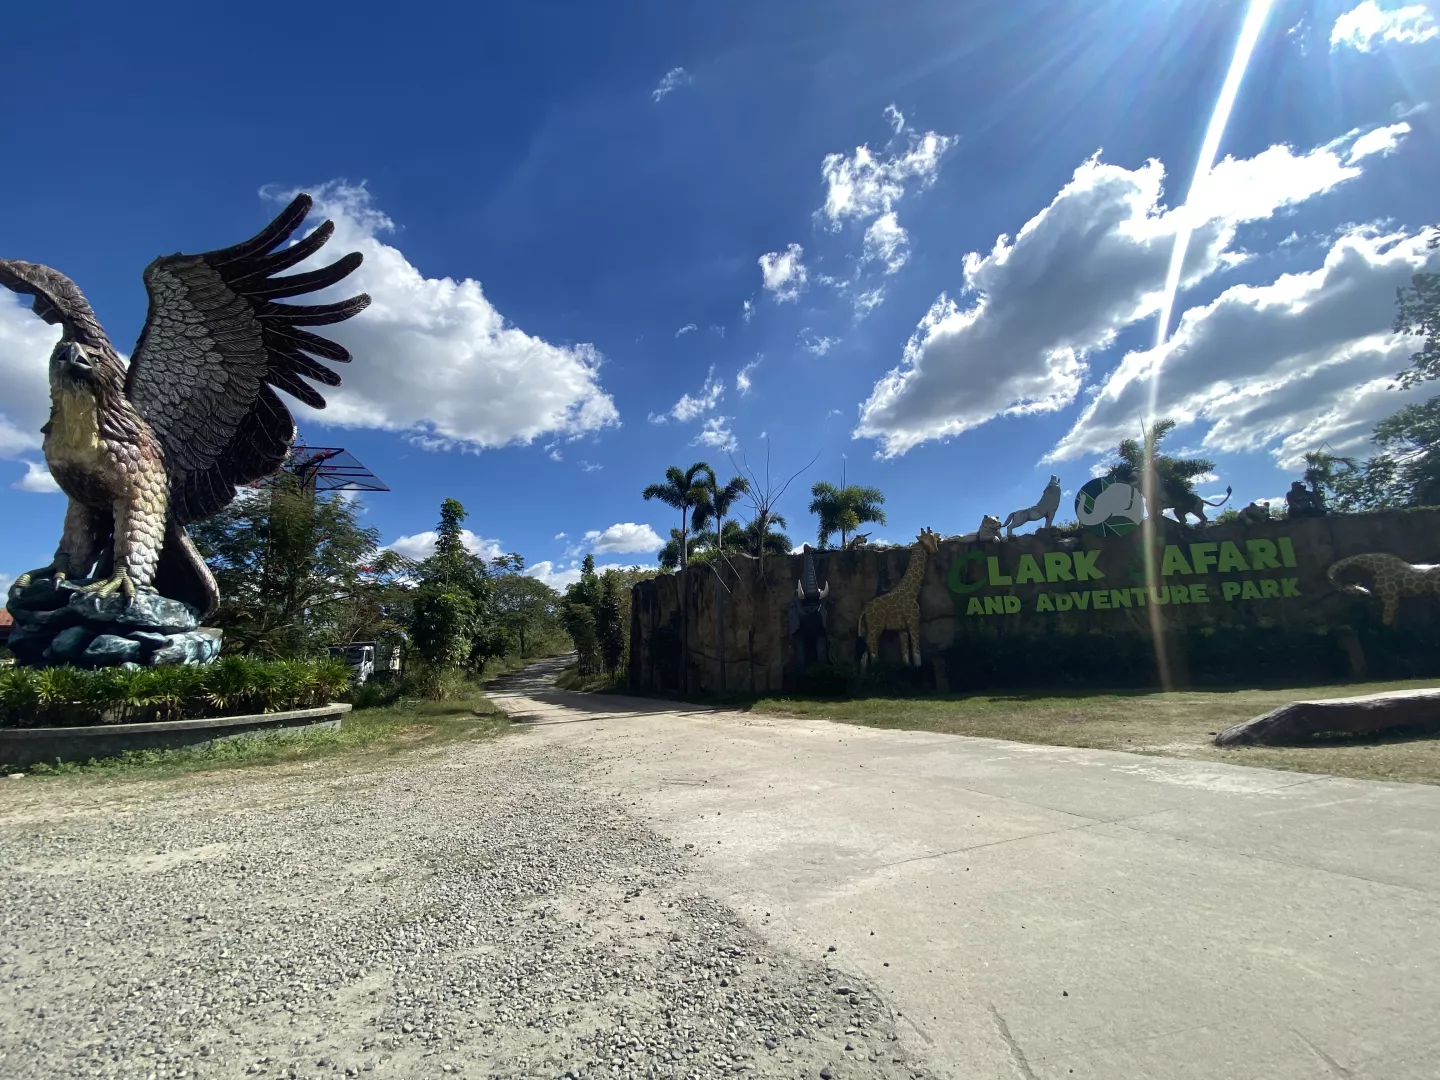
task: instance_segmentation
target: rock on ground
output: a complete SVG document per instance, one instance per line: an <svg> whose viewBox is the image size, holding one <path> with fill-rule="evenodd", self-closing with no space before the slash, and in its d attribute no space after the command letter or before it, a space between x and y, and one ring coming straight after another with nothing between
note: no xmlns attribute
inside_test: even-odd
<svg viewBox="0 0 1440 1080"><path fill-rule="evenodd" d="M0 811L0 1074L9 1079L78 1077L710 1077L730 1075L849 1078L921 1075L899 1047L887 1008L854 976L778 952L746 928L739 917L689 884L688 855L639 821L612 795L585 794L586 759L529 742L522 733L495 742L414 755L397 765L360 773L329 764L286 772L226 773L189 781L88 786L29 779L7 785Z"/></svg>

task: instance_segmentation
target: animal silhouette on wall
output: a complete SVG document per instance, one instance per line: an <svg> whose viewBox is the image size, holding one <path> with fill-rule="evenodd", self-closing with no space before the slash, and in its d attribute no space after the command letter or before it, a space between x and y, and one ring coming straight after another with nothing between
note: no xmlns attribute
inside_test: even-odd
<svg viewBox="0 0 1440 1080"><path fill-rule="evenodd" d="M1012 537L1014 529L1029 522L1043 520L1045 529L1051 528L1060 503L1061 495L1060 481L1057 476L1051 475L1048 483L1038 502L1033 506L1011 512L1006 518L1002 526L1006 531L1006 538Z"/></svg>
<svg viewBox="0 0 1440 1080"><path fill-rule="evenodd" d="M1387 626L1395 626L1400 600L1407 597L1432 597L1440 599L1440 565L1412 564L1390 553L1366 553L1344 558L1331 565L1326 574L1332 586L1344 592L1369 598L1379 598L1382 603L1382 622ZM1356 578L1370 582L1367 586L1350 579Z"/></svg>
<svg viewBox="0 0 1440 1080"><path fill-rule="evenodd" d="M865 652L860 663L863 671L878 654L881 635L888 629L901 633L902 653L906 663L916 667L920 667L920 615L918 596L929 557L938 551L939 535L925 527L911 547L909 562L900 582L889 592L869 601L862 610L859 622L859 632L865 643Z"/></svg>
<svg viewBox="0 0 1440 1080"><path fill-rule="evenodd" d="M1178 521L1183 525L1188 525L1188 516L1198 517L1202 526L1208 522L1205 512L1205 507L1216 508L1225 504L1231 498L1232 488L1228 486L1224 496L1212 501L1207 501L1197 494L1177 488L1166 489L1157 495L1157 501L1160 505L1153 508L1151 513L1158 518L1168 509L1173 511Z"/></svg>
<svg viewBox="0 0 1440 1080"><path fill-rule="evenodd" d="M830 612L826 601L829 594L828 580L822 586L819 581L812 549L806 544L804 550L802 578L797 581L795 592L790 602L788 617L789 632L794 640L796 665L802 671L811 664L829 663L828 638L830 623Z"/></svg>

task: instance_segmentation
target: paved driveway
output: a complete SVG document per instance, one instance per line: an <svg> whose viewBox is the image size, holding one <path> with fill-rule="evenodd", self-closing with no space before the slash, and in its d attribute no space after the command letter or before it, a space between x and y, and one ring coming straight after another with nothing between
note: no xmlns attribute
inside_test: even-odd
<svg viewBox="0 0 1440 1080"><path fill-rule="evenodd" d="M1440 788L1359 781L1133 755L707 711L641 700L555 692L542 671L510 682L493 697L535 727L528 737L597 751L599 764L577 781L621 795L661 833L698 850L701 881L775 943L828 960L871 981L903 1017L904 1036L939 1075L969 1078L1109 1080L1325 1080L1436 1080L1440 1059Z"/></svg>

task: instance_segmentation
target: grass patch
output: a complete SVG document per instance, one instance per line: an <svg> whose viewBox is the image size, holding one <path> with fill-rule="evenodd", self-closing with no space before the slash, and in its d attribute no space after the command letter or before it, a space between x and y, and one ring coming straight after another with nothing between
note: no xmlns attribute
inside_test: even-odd
<svg viewBox="0 0 1440 1080"><path fill-rule="evenodd" d="M623 693L628 692L621 676L600 673L589 675L580 675L578 665L570 665L561 671L556 680L556 689L581 692Z"/></svg>
<svg viewBox="0 0 1440 1080"><path fill-rule="evenodd" d="M155 780L208 771L314 762L351 755L359 763L377 763L400 751L492 737L510 728L508 717L479 693L466 698L441 701L402 701L386 707L352 711L344 717L340 729L318 729L296 734L263 733L186 749L134 751L115 757L49 765L35 765L26 770L30 776L51 777L66 776Z"/></svg>
<svg viewBox="0 0 1440 1080"><path fill-rule="evenodd" d="M1215 732L1295 700L1350 696L1435 685L1433 679L1302 688L1207 691L1044 694L1040 693L1003 693L921 698L861 697L842 701L779 697L751 699L741 706L755 712L819 718L868 727L929 731L1051 745L1128 751L1368 779L1440 784L1440 731L1413 731L1376 736L1322 740L1304 746L1219 748L1210 744ZM723 704L741 705L739 698Z"/></svg>

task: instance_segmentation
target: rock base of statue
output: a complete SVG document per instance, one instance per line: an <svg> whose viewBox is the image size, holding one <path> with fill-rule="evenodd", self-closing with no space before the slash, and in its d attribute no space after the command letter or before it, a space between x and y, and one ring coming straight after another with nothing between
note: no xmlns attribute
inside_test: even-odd
<svg viewBox="0 0 1440 1080"><path fill-rule="evenodd" d="M199 626L198 612L190 605L144 590L131 600L118 593L103 597L80 591L87 581L38 579L23 587L11 586L6 605L15 622L8 643L19 665L39 667L69 665L85 668L203 664L211 661L220 653L222 631Z"/></svg>

